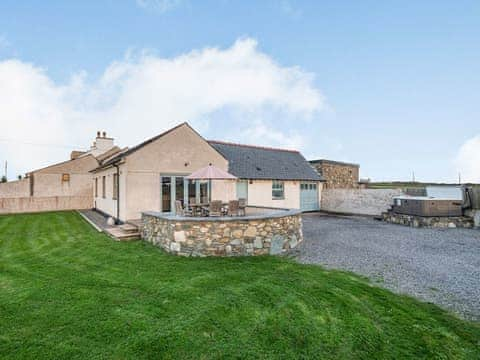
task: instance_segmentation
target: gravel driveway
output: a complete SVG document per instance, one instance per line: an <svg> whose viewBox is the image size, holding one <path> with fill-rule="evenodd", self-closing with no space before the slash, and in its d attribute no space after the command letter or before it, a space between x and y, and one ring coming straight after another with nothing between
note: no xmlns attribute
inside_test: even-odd
<svg viewBox="0 0 480 360"><path fill-rule="evenodd" d="M338 217L313 213L303 215L304 242L299 248L299 261L305 263L317 263L329 268L348 270L368 277L374 282L395 292L409 294L422 300L435 303L458 314L466 319L480 320L480 230L458 229L418 229L389 224L363 217Z"/></svg>

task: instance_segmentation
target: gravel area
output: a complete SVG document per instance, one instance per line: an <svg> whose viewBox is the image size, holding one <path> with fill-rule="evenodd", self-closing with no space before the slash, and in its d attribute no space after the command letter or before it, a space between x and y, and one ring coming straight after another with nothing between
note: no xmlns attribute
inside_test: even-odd
<svg viewBox="0 0 480 360"><path fill-rule="evenodd" d="M480 320L480 230L462 229L418 229L385 223L370 218L358 217L340 217L314 213L303 215L303 223L304 241L299 248L298 256L299 262L320 264L328 268L347 270L366 276L374 283L396 292L410 295L425 301L432 302L457 314L464 318L472 320Z"/></svg>

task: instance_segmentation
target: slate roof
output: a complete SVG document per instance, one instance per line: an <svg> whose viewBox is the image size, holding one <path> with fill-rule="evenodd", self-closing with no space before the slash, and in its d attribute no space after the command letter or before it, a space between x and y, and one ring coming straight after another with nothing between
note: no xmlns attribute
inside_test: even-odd
<svg viewBox="0 0 480 360"><path fill-rule="evenodd" d="M298 180L323 181L323 179L303 156L300 152L292 150L278 149L237 144L229 143L218 141L208 141L210 145L223 155L229 161L229 172L241 179L255 179Z"/></svg>

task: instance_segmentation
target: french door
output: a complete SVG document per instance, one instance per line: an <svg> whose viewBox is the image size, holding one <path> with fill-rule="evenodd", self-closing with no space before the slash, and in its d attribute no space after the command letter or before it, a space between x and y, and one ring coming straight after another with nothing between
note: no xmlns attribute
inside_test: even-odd
<svg viewBox="0 0 480 360"><path fill-rule="evenodd" d="M160 181L161 185L161 212L175 214L175 201L180 200L183 207L184 206L189 203L208 203L210 200L210 186L208 181L200 181L188 180L182 175L161 175Z"/></svg>

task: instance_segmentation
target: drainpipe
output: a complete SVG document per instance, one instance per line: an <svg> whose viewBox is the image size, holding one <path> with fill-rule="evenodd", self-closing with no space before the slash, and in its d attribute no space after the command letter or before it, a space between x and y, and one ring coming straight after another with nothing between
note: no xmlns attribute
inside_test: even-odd
<svg viewBox="0 0 480 360"><path fill-rule="evenodd" d="M114 165L116 169L117 181L117 187L116 192L117 192L116 196L117 200L117 214L115 223L118 224L120 223L119 217L120 213L120 190L120 182L119 171L119 167L118 165Z"/></svg>

